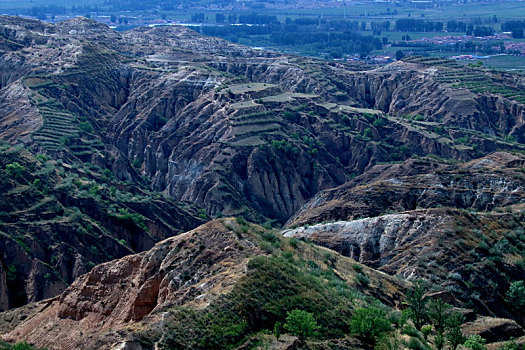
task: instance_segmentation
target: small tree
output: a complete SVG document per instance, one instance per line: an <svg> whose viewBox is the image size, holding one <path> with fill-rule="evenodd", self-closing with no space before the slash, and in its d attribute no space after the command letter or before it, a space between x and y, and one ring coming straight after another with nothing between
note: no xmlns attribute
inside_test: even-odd
<svg viewBox="0 0 525 350"><path fill-rule="evenodd" d="M428 308L428 316L433 325L437 332L444 332L447 320L450 318L450 310L452 306L444 302L440 299L434 299L430 301Z"/></svg>
<svg viewBox="0 0 525 350"><path fill-rule="evenodd" d="M276 322L274 325L273 329L273 333L277 340L279 340L282 331L282 327L283 327L281 322Z"/></svg>
<svg viewBox="0 0 525 350"><path fill-rule="evenodd" d="M19 162L12 162L14 163L7 164L5 168L6 172L7 172L8 176L15 179L20 177L26 170L26 168L18 163Z"/></svg>
<svg viewBox="0 0 525 350"><path fill-rule="evenodd" d="M512 282L509 288L506 293L505 300L513 311L519 311L525 309L525 285L523 280L521 281L516 281Z"/></svg>
<svg viewBox="0 0 525 350"><path fill-rule="evenodd" d="M301 341L303 341L309 337L315 336L317 330L319 327L312 313L307 312L303 310L296 309L292 311L287 313L286 322L284 325L284 328L294 335L298 336Z"/></svg>
<svg viewBox="0 0 525 350"><path fill-rule="evenodd" d="M442 332L437 332L436 336L434 338L434 343L436 350L441 350L444 348L445 344L445 338Z"/></svg>
<svg viewBox="0 0 525 350"><path fill-rule="evenodd" d="M392 330L390 322L386 318L386 313L378 307L370 306L371 307L357 309L353 315L350 324L350 328L352 333L364 339L368 344L375 344L379 337Z"/></svg>
<svg viewBox="0 0 525 350"><path fill-rule="evenodd" d="M447 332L446 336L451 349L456 350L458 346L464 342L465 338L462 333L460 328L464 321L464 316L458 312L454 312L448 319L446 323Z"/></svg>
<svg viewBox="0 0 525 350"><path fill-rule="evenodd" d="M428 316L427 312L426 307L429 297L425 296L426 290L424 286L424 282L421 280L417 280L414 285L414 287L407 295L406 301L408 305L409 309L409 316L413 321L416 328L420 330L423 325L428 320Z"/></svg>

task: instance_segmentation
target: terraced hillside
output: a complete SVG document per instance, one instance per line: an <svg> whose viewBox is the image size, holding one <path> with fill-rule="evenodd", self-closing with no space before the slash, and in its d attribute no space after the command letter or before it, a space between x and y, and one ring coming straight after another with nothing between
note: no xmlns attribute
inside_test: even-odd
<svg viewBox="0 0 525 350"><path fill-rule="evenodd" d="M33 24L29 21L16 22L6 17L3 24L40 40L23 49L7 52L2 56L5 62L19 61L25 72L20 82L24 89L19 98L33 107L25 126L32 131L31 140L24 140L52 156L58 154L84 162L93 162L112 171L120 179L139 181L133 176L135 168L155 191L161 191L175 199L194 202L205 207L209 215L243 215L254 220L274 219L283 222L318 191L339 185L376 164L432 154L445 158L470 159L498 149L523 150L523 109L517 95L494 90L478 91L457 85L489 80L519 92L521 88L518 81L510 83L511 77L475 68L462 68L450 61L414 57L376 70L347 63L330 63L252 50L217 39L209 39L183 28L142 28L120 34L85 19L77 19L54 26ZM57 62L47 70L34 56L41 51ZM23 122L18 129L3 128L4 139L16 139ZM6 84L2 101L8 101Z"/></svg>

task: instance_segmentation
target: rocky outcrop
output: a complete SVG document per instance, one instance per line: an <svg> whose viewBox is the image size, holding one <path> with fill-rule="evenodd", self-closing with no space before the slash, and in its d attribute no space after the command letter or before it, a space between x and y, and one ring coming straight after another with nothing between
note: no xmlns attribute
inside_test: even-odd
<svg viewBox="0 0 525 350"><path fill-rule="evenodd" d="M489 211L496 208L525 202L524 184L520 170L524 163L523 158L506 153L495 153L487 157L464 164L446 167L432 162L421 162L423 166L415 167L415 161L409 161L406 165L382 166L372 169L358 178L337 188L321 192L302 207L287 223L287 227L336 220L350 220L363 217L371 217L390 212L438 207L469 208L480 211ZM403 176L406 168L412 168L411 172L420 173L419 175Z"/></svg>
<svg viewBox="0 0 525 350"><path fill-rule="evenodd" d="M462 328L463 333L467 336L474 334L478 334L485 339L486 339L487 343L493 343L518 338L524 335L525 333L522 327L517 324L514 320L508 319L488 317L480 317L473 321L466 323Z"/></svg>
<svg viewBox="0 0 525 350"><path fill-rule="evenodd" d="M378 268L390 274L400 275L407 279L414 279L418 277L418 261L422 255L429 254L435 251L439 241L447 237L447 230L454 225L453 218L442 210L421 210L404 213L393 214L351 221L341 221L302 227L283 231L283 236L304 239L334 250L372 267ZM413 252L407 255L407 251Z"/></svg>

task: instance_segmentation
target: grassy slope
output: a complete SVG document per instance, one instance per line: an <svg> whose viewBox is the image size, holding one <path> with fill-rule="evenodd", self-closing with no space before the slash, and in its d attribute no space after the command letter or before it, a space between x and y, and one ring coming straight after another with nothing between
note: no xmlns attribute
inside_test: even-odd
<svg viewBox="0 0 525 350"><path fill-rule="evenodd" d="M251 258L245 275L238 280L231 292L218 298L205 308L200 309L190 306L174 307L167 310L165 328L154 331L150 329L138 332L136 336L146 347L160 340L164 349L233 349L247 341L256 348L267 336L267 331L273 329L276 322L285 323L287 312L298 309L313 313L319 327L315 342L330 343L336 339L351 339L352 344L360 344L360 340L350 337L350 320L355 309L372 305L383 309L385 313L393 312L391 308L400 305L406 291L410 284L376 271L329 250L293 239L284 238L277 233L238 219L239 226L233 230L240 238L249 240L259 246L266 255Z"/></svg>

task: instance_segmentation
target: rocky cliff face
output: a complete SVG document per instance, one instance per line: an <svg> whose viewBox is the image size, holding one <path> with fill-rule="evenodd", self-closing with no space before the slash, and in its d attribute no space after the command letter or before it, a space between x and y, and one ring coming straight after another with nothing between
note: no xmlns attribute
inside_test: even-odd
<svg viewBox="0 0 525 350"><path fill-rule="evenodd" d="M377 216L385 213L424 208L443 207L462 208L479 211L489 211L495 208L524 203L524 184L521 169L524 163L523 158L506 153L495 153L465 164L448 166L441 165L432 160L412 161L399 165L379 166L370 170L359 177L337 188L321 192L301 208L288 222L287 226L293 226L337 220ZM421 174L409 176L405 176L405 171Z"/></svg>

